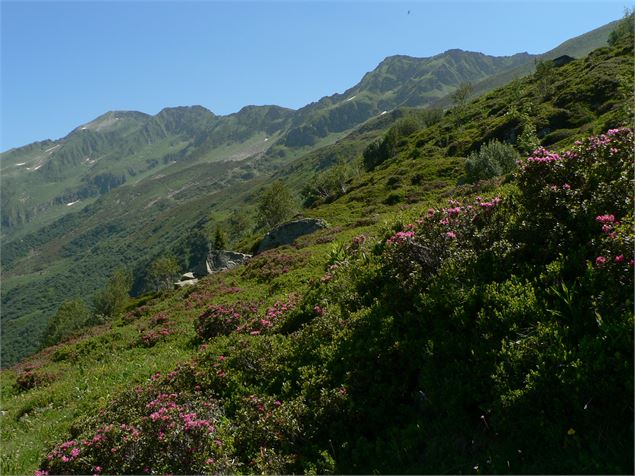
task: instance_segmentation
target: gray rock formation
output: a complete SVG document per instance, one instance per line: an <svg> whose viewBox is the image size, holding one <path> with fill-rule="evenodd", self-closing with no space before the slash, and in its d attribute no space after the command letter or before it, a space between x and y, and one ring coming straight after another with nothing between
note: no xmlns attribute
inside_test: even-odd
<svg viewBox="0 0 635 476"><path fill-rule="evenodd" d="M175 289L181 288L187 286L193 285L197 283L199 279L193 278L195 279L188 279L179 281L174 283Z"/></svg>
<svg viewBox="0 0 635 476"><path fill-rule="evenodd" d="M298 237L312 233L327 226L326 222L320 219L310 218L305 218L284 223L271 230L263 239L260 243L257 250L257 254L262 252L279 246L293 243Z"/></svg>
<svg viewBox="0 0 635 476"><path fill-rule="evenodd" d="M198 265L193 271L193 275L199 277L232 268L241 264L242 264L252 257L249 255L236 252L224 250L211 250L208 254L206 260Z"/></svg>

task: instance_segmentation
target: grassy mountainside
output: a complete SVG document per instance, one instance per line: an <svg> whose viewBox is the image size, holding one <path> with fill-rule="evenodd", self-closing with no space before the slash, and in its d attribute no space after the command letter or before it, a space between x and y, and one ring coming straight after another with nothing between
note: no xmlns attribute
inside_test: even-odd
<svg viewBox="0 0 635 476"><path fill-rule="evenodd" d="M549 73L554 89L545 89L542 75L534 75L484 96L423 126L424 111L406 111L401 117L379 118L340 142L280 169L293 183L313 183L342 154L361 166L343 195L315 204L304 213L328 219L332 227L256 257L246 265L202 280L195 288L137 298L120 317L39 353L0 375L3 395L2 470L11 474L41 469L52 473L256 473L556 473L621 474L633 471L633 328L632 131L619 126L632 123L633 35ZM515 173L470 184L464 183L465 155L492 139L506 140L520 151L535 139L555 152L540 148L522 160ZM249 201L254 189L241 182L214 202L220 211ZM378 138L396 145L371 163L358 154Z"/></svg>

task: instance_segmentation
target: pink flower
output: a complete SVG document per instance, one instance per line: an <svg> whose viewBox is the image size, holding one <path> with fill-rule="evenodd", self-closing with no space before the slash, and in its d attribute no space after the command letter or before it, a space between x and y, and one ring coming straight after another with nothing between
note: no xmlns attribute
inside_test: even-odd
<svg viewBox="0 0 635 476"><path fill-rule="evenodd" d="M75 448L71 451L71 455L73 458L77 458L79 456L80 452L81 451L77 448Z"/></svg>
<svg viewBox="0 0 635 476"><path fill-rule="evenodd" d="M446 236L451 239L455 239L456 238L456 234L454 232L450 231L446 233Z"/></svg>
<svg viewBox="0 0 635 476"><path fill-rule="evenodd" d="M313 310L316 314L321 315L323 314L323 311L321 307L317 305L315 305L313 309Z"/></svg>
<svg viewBox="0 0 635 476"><path fill-rule="evenodd" d="M222 355L221 354L218 358L219 361L224 361L225 359L226 358Z"/></svg>
<svg viewBox="0 0 635 476"><path fill-rule="evenodd" d="M596 216L596 221L603 224L613 223L615 220L615 216L613 215L605 214L607 215L602 215Z"/></svg>
<svg viewBox="0 0 635 476"><path fill-rule="evenodd" d="M603 266L606 262L607 261L605 257L603 256L598 256L595 260L595 264L598 266Z"/></svg>
<svg viewBox="0 0 635 476"><path fill-rule="evenodd" d="M625 258L623 254L621 254L615 257L615 262L617 263L621 263L623 262Z"/></svg>
<svg viewBox="0 0 635 476"><path fill-rule="evenodd" d="M403 232L399 232L395 233L392 237L388 239L386 243L390 245L391 244L401 244L406 242L413 238L415 234L413 231L409 231Z"/></svg>
<svg viewBox="0 0 635 476"><path fill-rule="evenodd" d="M101 466L97 466L94 468L94 472L97 473L101 473L103 469Z"/></svg>
<svg viewBox="0 0 635 476"><path fill-rule="evenodd" d="M277 399L274 403L274 405L279 406L281 405L281 402L278 400Z"/></svg>
<svg viewBox="0 0 635 476"><path fill-rule="evenodd" d="M36 470L34 474L34 476L48 476L49 474L50 473L46 470Z"/></svg>
<svg viewBox="0 0 635 476"><path fill-rule="evenodd" d="M571 187L568 183L564 183L566 184L563 184L563 189L567 190L571 189Z"/></svg>

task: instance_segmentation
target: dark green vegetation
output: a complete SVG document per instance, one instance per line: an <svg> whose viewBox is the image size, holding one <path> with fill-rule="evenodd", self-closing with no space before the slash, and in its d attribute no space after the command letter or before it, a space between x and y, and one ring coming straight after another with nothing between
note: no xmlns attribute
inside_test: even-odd
<svg viewBox="0 0 635 476"><path fill-rule="evenodd" d="M452 50L430 58L390 57L365 76L360 83L342 94L331 95L296 111L273 106L250 106L228 116L217 116L202 107L168 108L153 116L137 112L111 111L56 141L44 141L3 153L0 157L3 285L2 290L2 363L6 366L33 352L49 319L64 300L82 296L87 302L119 266L132 267L135 277L134 293L153 288L145 274L148 264L167 252L175 255L185 272L198 251L190 247L194 233L213 235L216 224L221 223L231 244L251 237L257 220L253 210L261 186L269 186L269 176L276 171L308 205L330 201L349 190L345 182L358 172L350 168L337 176L325 174L314 184L311 168L328 170L334 162L346 163L395 120L403 115L404 106L427 106L467 82L476 84L526 65L518 75L530 73L535 57L526 54L497 58L477 53ZM564 52L577 57L606 42L609 32L605 27L558 48ZM369 118L373 124L333 148L323 147L341 139ZM234 217L232 211L241 209L242 216ZM305 165L293 160L304 156Z"/></svg>
<svg viewBox="0 0 635 476"><path fill-rule="evenodd" d="M242 226L240 216L229 218L229 211L247 202L254 209L262 192L281 179L293 190L306 190L305 214L327 219L331 227L257 256L243 266L203 279L195 288L142 296L130 302L124 312L2 372L2 471L10 474L42 469L55 473L292 473L631 473L633 469L633 327L632 130L618 127L632 123L633 37L627 30L610 45L563 66L547 69L443 113L403 108L370 121L338 141L280 166L270 179L258 178L257 186L239 181L211 203L213 217L179 245L188 255L199 253L204 229L212 236L219 222L238 248L250 248L258 234L231 234ZM523 151L535 143L549 147L524 156L515 172L466 184L466 157L484 151L493 140ZM192 222L206 205L176 207ZM111 280L112 295L125 276ZM161 250L172 249L168 239Z"/></svg>

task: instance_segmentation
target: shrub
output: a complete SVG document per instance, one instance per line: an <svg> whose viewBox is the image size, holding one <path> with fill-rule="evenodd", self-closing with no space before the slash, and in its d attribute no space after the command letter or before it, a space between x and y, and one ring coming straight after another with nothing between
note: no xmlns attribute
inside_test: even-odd
<svg viewBox="0 0 635 476"><path fill-rule="evenodd" d="M132 284L132 277L129 272L123 269L119 269L113 275L108 282L106 286L96 293L93 299L94 312L96 316L102 316L108 318L115 317L123 312L129 299L129 294Z"/></svg>
<svg viewBox="0 0 635 476"><path fill-rule="evenodd" d="M477 181L491 178L512 172L516 167L516 163L521 157L512 146L494 140L486 144L482 145L478 152L475 152L469 155L466 161L465 166L466 177L468 182L473 183Z"/></svg>
<svg viewBox="0 0 635 476"><path fill-rule="evenodd" d="M32 370L28 370L18 374L14 385L14 389L19 392L37 388L49 384L53 379L53 375L49 373Z"/></svg>
<svg viewBox="0 0 635 476"><path fill-rule="evenodd" d="M217 401L200 395L181 392L163 393L151 387L147 389L137 389L138 394L128 394L128 402L117 402L122 414L101 415L104 421L95 431L83 433L83 438L69 440L56 446L42 462L41 470L54 474L202 474L235 473L238 468L224 445L230 446L231 437L226 433L223 411Z"/></svg>
<svg viewBox="0 0 635 476"><path fill-rule="evenodd" d="M49 346L57 343L68 337L75 332L91 323L91 315L90 311L84 302L80 299L66 300L58 309L56 313L49 322L43 336L42 342L43 346Z"/></svg>

